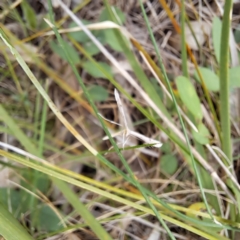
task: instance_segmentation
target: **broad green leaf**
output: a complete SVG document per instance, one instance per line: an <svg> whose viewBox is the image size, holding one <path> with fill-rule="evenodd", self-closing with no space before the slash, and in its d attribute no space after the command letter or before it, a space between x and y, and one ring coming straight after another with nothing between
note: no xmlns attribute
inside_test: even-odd
<svg viewBox="0 0 240 240"><path fill-rule="evenodd" d="M92 42L90 41L83 44L84 49L88 52L89 55L93 56L99 53L100 52L99 48Z"/></svg>
<svg viewBox="0 0 240 240"><path fill-rule="evenodd" d="M26 0L24 0L23 2L22 0L21 6L24 16L25 19L28 25L31 29L36 29L37 23L37 21L36 16L37 16L34 10L33 9Z"/></svg>
<svg viewBox="0 0 240 240"><path fill-rule="evenodd" d="M104 101L108 99L108 95L109 95L107 90L101 86L96 85L92 85L89 89L89 93L94 101L99 102Z"/></svg>
<svg viewBox="0 0 240 240"><path fill-rule="evenodd" d="M117 51L122 52L123 51L118 39L115 34L114 31L116 30L112 29L105 29L107 30L103 30L104 36L105 34L104 41L104 42L110 46L113 49ZM113 11L118 20L120 25L124 24L126 20L125 17L124 13L119 9L115 7L113 7ZM111 20L111 17L110 17L108 12L106 8L104 8L99 18L100 22L101 21Z"/></svg>
<svg viewBox="0 0 240 240"><path fill-rule="evenodd" d="M167 142L163 143L163 144L161 148L161 152L166 153L171 153L171 143Z"/></svg>
<svg viewBox="0 0 240 240"><path fill-rule="evenodd" d="M240 43L240 25L239 23L234 33L234 36L236 43Z"/></svg>
<svg viewBox="0 0 240 240"><path fill-rule="evenodd" d="M218 76L212 71L210 69L202 67L199 67L199 69L201 73L205 84L208 90L211 91L216 92L214 91L219 91L220 87L220 84ZM196 71L195 70L195 74L194 74L197 80L201 83L201 82Z"/></svg>
<svg viewBox="0 0 240 240"><path fill-rule="evenodd" d="M120 25L124 24L126 20L125 14L118 8L117 7L113 7L113 12L114 12L116 16L119 21ZM110 17L108 12L106 8L104 8L100 15L99 20L100 21L112 20L111 19L111 17Z"/></svg>
<svg viewBox="0 0 240 240"><path fill-rule="evenodd" d="M230 88L230 89L237 88L239 88L240 86L240 67L238 66L236 67L234 67L230 69L229 74L230 84L229 82Z"/></svg>
<svg viewBox="0 0 240 240"><path fill-rule="evenodd" d="M116 51L120 52L124 51L123 50L119 42L117 37L114 32L116 30L111 29L107 29L103 31L105 38L104 42L110 46L110 47Z"/></svg>
<svg viewBox="0 0 240 240"><path fill-rule="evenodd" d="M49 191L50 185L51 183L49 178L45 178L47 177L43 174L41 173L38 173L37 177L38 179L37 184L36 188L37 186L37 189L43 193L47 193Z"/></svg>
<svg viewBox="0 0 240 240"><path fill-rule="evenodd" d="M36 228L37 227L38 227L40 231L48 232L52 231L56 231L64 227L61 223L59 218L53 210L49 206L45 205L38 209L37 212L38 219Z"/></svg>
<svg viewBox="0 0 240 240"><path fill-rule="evenodd" d="M74 47L68 43L69 42L64 41L64 46L63 46L67 51L74 64L78 64L80 62L80 58L78 53ZM51 49L63 59L67 61L67 58L64 51L61 46L54 41L51 41L50 44Z"/></svg>
<svg viewBox="0 0 240 240"><path fill-rule="evenodd" d="M213 41L213 45L216 58L219 64L220 61L220 52L221 36L222 24L221 20L217 17L214 17L213 22L212 33Z"/></svg>
<svg viewBox="0 0 240 240"><path fill-rule="evenodd" d="M90 41L89 37L86 35L84 31L80 31L76 32L73 32L69 33L70 36L77 41L81 43L85 43L89 41ZM78 27L78 26L75 22L71 22L69 25L69 28ZM84 20L82 20L82 23L85 25L89 24L91 22Z"/></svg>
<svg viewBox="0 0 240 240"><path fill-rule="evenodd" d="M174 155L170 154L167 154L162 157L161 156L160 163L161 171L162 171L170 175L173 175L176 171L178 167L178 161Z"/></svg>
<svg viewBox="0 0 240 240"><path fill-rule="evenodd" d="M9 191L9 193L7 188L0 188L0 201L8 210L8 205L10 204L12 209L12 213L13 213L15 217L19 217L21 215L19 214L25 213L23 209L22 201L21 196L21 192L14 189L10 189ZM25 208L26 210L26 205Z"/></svg>
<svg viewBox="0 0 240 240"><path fill-rule="evenodd" d="M88 52L89 55L93 56L99 53L100 51L98 47L91 41L88 41L84 43L83 44L84 49ZM92 33L104 46L106 43L106 41L104 31L92 31Z"/></svg>
<svg viewBox="0 0 240 240"><path fill-rule="evenodd" d="M92 76L98 78L106 78L105 73L104 75L104 71L105 71L110 74L112 74L112 72L111 67L107 64L103 62L98 62L98 63L102 69L97 68L95 64L90 61L89 61L82 63L82 66L86 72L90 74Z"/></svg>
<svg viewBox="0 0 240 240"><path fill-rule="evenodd" d="M208 130L205 126L204 124L200 123L198 126L198 131L200 132L192 131L192 132L194 139L199 143L203 145L208 144L209 142L209 140L210 134Z"/></svg>
<svg viewBox="0 0 240 240"><path fill-rule="evenodd" d="M197 120L201 120L202 118L202 112L201 108L200 101L196 92L193 85L192 84L189 79L183 76L179 76L178 78L177 76L176 82L180 97L182 101L190 112L195 116Z"/></svg>

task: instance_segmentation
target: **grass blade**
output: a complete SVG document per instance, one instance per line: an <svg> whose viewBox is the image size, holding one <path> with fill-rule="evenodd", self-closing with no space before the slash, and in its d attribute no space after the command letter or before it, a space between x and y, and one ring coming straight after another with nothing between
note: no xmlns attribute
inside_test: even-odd
<svg viewBox="0 0 240 240"><path fill-rule="evenodd" d="M2 203L0 203L0 234L7 240L33 240L33 239L24 228L12 215Z"/></svg>
<svg viewBox="0 0 240 240"><path fill-rule="evenodd" d="M231 23L232 5L232 0L229 0L225 2L222 29L221 37L220 60L220 64L219 68L220 70L219 74L220 82L220 108L221 118L222 138L222 147L224 152L230 161L232 159L231 142L230 119L229 93L229 39Z"/></svg>

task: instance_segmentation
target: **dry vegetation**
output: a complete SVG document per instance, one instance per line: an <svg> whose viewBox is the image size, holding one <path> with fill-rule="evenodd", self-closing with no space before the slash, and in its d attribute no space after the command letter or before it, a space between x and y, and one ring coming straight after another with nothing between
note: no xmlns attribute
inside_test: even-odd
<svg viewBox="0 0 240 240"><path fill-rule="evenodd" d="M161 125L162 131L141 112L132 101L120 93L127 122L129 128L150 138L161 140L164 145L160 148L137 146L147 143L133 137L128 138L122 152L136 178L145 187L167 202L186 209L199 211L205 209L190 157L168 137L169 123L160 118L143 96L144 90L139 91L122 74L125 69L139 86L141 85L124 52L118 51L119 45L114 43L116 39L102 30L92 30L96 36L122 67L122 72L100 51L89 40L77 42L78 35L83 38L87 36L80 31L71 35L67 33L62 34L63 39L69 43L68 50L84 83L95 101L98 111L106 118L124 126L124 119L118 108L114 95L115 86L91 64L81 46L98 62L103 62L103 66L123 89ZM1 27L11 40L15 47L62 114L86 141L121 171L127 172L109 140L103 141L105 134L74 73L58 45L54 34L47 34L51 29L44 19L49 19L47 0L13 1L2 0L0 4L0 13ZM140 195L139 190L101 162L86 149L69 131L49 108L7 47L0 41L0 102L5 111L38 150L38 156L59 167L70 170L78 174L129 193ZM2 155L0 177L0 199L35 239L59 239L88 240L99 239L93 231L84 224L84 219L48 175L34 173L31 168L21 165ZM196 72L191 56L195 58L199 67L207 67L218 74L219 67L213 47L212 28L214 17L222 18L223 1L185 1L186 14L200 45L195 42L190 29L186 24L186 41L192 55L188 56L187 64L189 73L200 100L203 113L203 122L210 132L208 136L209 144L221 148L220 140L210 107L201 84L193 78ZM157 218L140 210L96 193L69 184L70 188L95 217L102 222L104 227L113 239L156 240L169 239ZM178 26L174 24L160 0L144 0L144 6L174 93L185 114L197 125L194 117L180 101L178 89L175 80L177 76L183 75L182 69L180 23L180 1L174 0L165 1ZM139 2L135 0L111 0L111 5L117 7L120 13L120 19L123 15L125 29L139 45L131 47L142 69L157 92L172 119L173 126L182 131L182 127L173 103L159 85L151 67L144 59L139 47L141 45L149 56L158 64L157 55L149 35ZM66 5L75 12L76 16L90 24L99 23L107 18L103 1L99 0L66 0ZM239 93L237 87L231 93L231 109L233 148L233 158L239 161ZM239 63L239 46L240 38L239 21L240 1L235 1L233 6L232 29L231 67L237 67ZM13 132L6 117L2 115L0 128L1 132L0 141L31 153ZM205 239L199 235L176 224L165 221L176 239ZM67 29L73 26L72 21L64 9L57 5L57 1L52 1L56 22L61 24L60 29ZM202 144L197 150L217 173L220 179L225 183L226 173ZM217 195L221 199L224 214L228 219L227 206L230 196L222 189L215 190L205 184L207 197ZM217 122L220 118L219 107L219 91L210 92L210 98L216 111ZM106 121L109 131L114 132L122 128ZM188 125L187 130L193 147L197 148L191 129ZM234 175L239 179L239 162L234 160ZM116 138L120 148L124 138L120 135ZM137 203L144 200L133 199L123 194L123 197ZM99 189L112 192L100 184ZM9 148L10 153L20 153ZM209 201L212 206L216 198ZM174 215L162 210L168 216ZM1 145L3 150L7 150L6 146ZM231 235L222 235L229 239ZM190 211L189 216L195 216ZM96 184L90 181L89 185Z"/></svg>

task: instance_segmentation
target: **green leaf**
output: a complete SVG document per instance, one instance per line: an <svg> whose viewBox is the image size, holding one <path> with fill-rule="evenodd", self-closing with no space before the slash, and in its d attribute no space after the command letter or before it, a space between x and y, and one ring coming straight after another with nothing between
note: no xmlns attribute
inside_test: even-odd
<svg viewBox="0 0 240 240"><path fill-rule="evenodd" d="M79 32L74 32L67 34L71 37L78 42L82 43L84 48L88 53L88 54L92 56L98 54L100 51L96 45L92 42L84 31L77 31ZM102 44L102 41L105 41L105 37L103 33L99 31L92 31L92 33ZM73 22L69 24L69 28L77 27L78 25L74 22ZM90 23L89 21L83 20L81 21L86 25Z"/></svg>
<svg viewBox="0 0 240 240"><path fill-rule="evenodd" d="M214 17L213 22L212 33L213 41L213 45L216 58L219 64L220 61L220 52L221 36L222 24L221 20L217 17Z"/></svg>
<svg viewBox="0 0 240 240"><path fill-rule="evenodd" d="M166 153L171 153L171 148L172 150L171 146L171 143L167 142L163 143L163 144L161 148L161 152Z"/></svg>
<svg viewBox="0 0 240 240"><path fill-rule="evenodd" d="M100 64L101 69L96 67L96 65L90 61L87 61L83 63L82 66L85 70L88 73L92 76L96 78L106 78L105 74L104 73L105 70L106 72L112 74L112 72L111 67L107 64L103 62L98 62L99 66Z"/></svg>
<svg viewBox="0 0 240 240"><path fill-rule="evenodd" d="M23 203L21 197L21 192L14 189L10 189L9 191L9 193L7 188L0 188L0 202L7 208L8 208L8 204L11 204L11 207L14 215L18 217L20 214L24 213L26 213L22 211L23 207L23 205L19 203Z"/></svg>
<svg viewBox="0 0 240 240"><path fill-rule="evenodd" d="M120 52L124 51L123 50L119 41L115 33L113 32L116 30L112 29L107 29L103 31L105 40L105 43L109 45L110 47L116 51Z"/></svg>
<svg viewBox="0 0 240 240"><path fill-rule="evenodd" d="M37 227L38 227L40 231L47 231L45 232L55 231L59 230L64 227L61 223L59 218L53 210L49 206L45 205L38 210L37 214L38 220L36 228Z"/></svg>
<svg viewBox="0 0 240 240"><path fill-rule="evenodd" d="M26 0L24 0L23 2L22 0L21 7L24 15L24 19L25 18L28 25L31 29L36 29L37 23L37 21L36 16L37 16L35 12Z"/></svg>
<svg viewBox="0 0 240 240"><path fill-rule="evenodd" d="M199 69L202 75L204 82L206 86L209 91L213 91L214 92L219 91L220 87L220 84L218 76L212 71L210 69L202 67L199 67ZM195 72L194 74L196 78L201 84L201 82L196 71Z"/></svg>
<svg viewBox="0 0 240 240"><path fill-rule="evenodd" d="M120 9L116 7L112 7L114 13L116 13L116 15L117 19L121 22L118 24L123 25L125 23L126 19L125 15ZM112 20L111 19L111 17L110 17L108 12L106 8L104 8L100 15L99 20L100 21Z"/></svg>
<svg viewBox="0 0 240 240"><path fill-rule="evenodd" d="M113 32L116 30L112 29L107 29L102 31L104 34L104 42L110 46L110 47L116 51L120 52L124 51L123 50L119 41L115 33ZM125 23L126 19L124 14L121 10L116 7L113 7L113 11L115 14L117 18L118 21L119 19L119 24L122 25ZM100 21L112 20L106 8L104 8L99 18Z"/></svg>
<svg viewBox="0 0 240 240"><path fill-rule="evenodd" d="M164 97L163 90L162 89L159 85L158 81L154 78L150 78L150 80L152 84L156 90L156 91L163 101Z"/></svg>
<svg viewBox="0 0 240 240"><path fill-rule="evenodd" d="M240 24L238 24L236 29L234 33L234 36L236 43L240 43Z"/></svg>
<svg viewBox="0 0 240 240"><path fill-rule="evenodd" d="M182 101L190 112L197 118L195 119L201 120L202 118L202 112L201 108L200 101L192 84L189 79L183 76L179 76L178 78L177 76L176 82L180 97Z"/></svg>
<svg viewBox="0 0 240 240"><path fill-rule="evenodd" d="M101 102L107 100L109 95L107 90L101 86L96 85L92 85L89 89L89 93L94 101L99 102Z"/></svg>
<svg viewBox="0 0 240 240"><path fill-rule="evenodd" d="M49 191L50 185L51 183L49 178L45 178L47 177L42 173L38 173L37 176L38 179L37 182L36 188L40 191L45 194L46 193Z"/></svg>
<svg viewBox="0 0 240 240"><path fill-rule="evenodd" d="M240 87L240 67L238 66L236 67L234 67L230 69L229 73L230 85L230 89L236 88Z"/></svg>
<svg viewBox="0 0 240 240"><path fill-rule="evenodd" d="M91 41L84 43L84 45L83 45L85 50L87 51L89 55L93 56L99 53L100 52L99 48L92 42Z"/></svg>
<svg viewBox="0 0 240 240"><path fill-rule="evenodd" d="M81 43L85 43L91 40L89 38L84 31L79 31L77 32L73 32L69 33L70 36L77 41ZM78 27L78 25L74 22L72 22L69 24L69 28ZM91 22L84 20L82 20L82 23L85 25L89 24Z"/></svg>
<svg viewBox="0 0 240 240"><path fill-rule="evenodd" d="M78 64L80 62L80 58L78 53L74 47L67 42L65 41L63 41L64 45L63 43L64 46L63 46L67 51L74 64ZM64 51L61 46L54 41L51 41L50 44L51 49L63 59L67 61L67 58Z"/></svg>
<svg viewBox="0 0 240 240"><path fill-rule="evenodd" d="M200 132L192 131L192 132L194 139L199 143L203 145L208 144L209 142L209 140L210 134L208 130L205 126L204 124L200 123L198 126L198 131Z"/></svg>
<svg viewBox="0 0 240 240"><path fill-rule="evenodd" d="M173 175L176 171L178 167L178 161L175 156L171 154L166 154L168 155L164 155L160 160L160 166L162 171L170 175Z"/></svg>
<svg viewBox="0 0 240 240"><path fill-rule="evenodd" d="M50 18L48 13L46 13L42 15L41 19L39 19L38 24L38 28L39 30L43 30L46 31L46 28L49 28L49 26L44 19L49 19Z"/></svg>

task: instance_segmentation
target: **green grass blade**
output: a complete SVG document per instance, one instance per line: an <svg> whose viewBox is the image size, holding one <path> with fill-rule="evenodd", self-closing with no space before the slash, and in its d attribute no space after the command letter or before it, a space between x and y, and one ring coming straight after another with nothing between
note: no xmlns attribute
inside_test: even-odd
<svg viewBox="0 0 240 240"><path fill-rule="evenodd" d="M40 135L38 147L39 152L39 156L42 156L43 154L44 144L45 136L45 132L46 124L47 114L48 106L46 101L43 102L42 117L41 122ZM48 83L46 83L46 92L48 92Z"/></svg>
<svg viewBox="0 0 240 240"><path fill-rule="evenodd" d="M26 149L31 153L37 155L37 151L35 145L33 144L32 143L21 130L15 122L3 107L4 106L0 105L0 114L1 118L6 124L7 125L14 136L17 136L17 138L25 149Z"/></svg>
<svg viewBox="0 0 240 240"><path fill-rule="evenodd" d="M221 120L222 140L222 148L228 159L232 162L232 151L231 134L230 111L230 105L229 100L230 102L229 93L230 92L229 85L229 43L231 23L232 9L233 0L229 0L225 1L221 37L220 57L219 68L220 90L220 116ZM232 220L236 220L236 206L230 205L230 216ZM228 184L236 191L235 187L234 187L232 181ZM230 165L226 160L225 164L228 168ZM234 238L234 232L232 232L232 238Z"/></svg>
<svg viewBox="0 0 240 240"><path fill-rule="evenodd" d="M220 113L221 117L222 139L222 147L224 152L230 161L232 159L231 142L230 118L229 93L229 40L231 24L232 4L232 0L225 1L223 20L221 37L220 60L219 72L220 84Z"/></svg>
<svg viewBox="0 0 240 240"><path fill-rule="evenodd" d="M84 220L86 223L101 240L112 240L112 239L102 226L96 219L89 211L87 208L76 195L64 182L56 179L55 182L59 183L57 185L61 191L64 189L65 197L68 201L70 203L71 203L75 210L76 211L82 214L80 215L83 216L84 216Z"/></svg>
<svg viewBox="0 0 240 240"><path fill-rule="evenodd" d="M38 132L39 120L40 110L41 100L41 96L39 92L37 92L35 107L34 116L34 127L35 129L33 137L34 140L37 140Z"/></svg>
<svg viewBox="0 0 240 240"><path fill-rule="evenodd" d="M7 240L33 240L33 239L24 228L13 216L10 212L9 213L7 209L0 201L0 235L1 235Z"/></svg>

